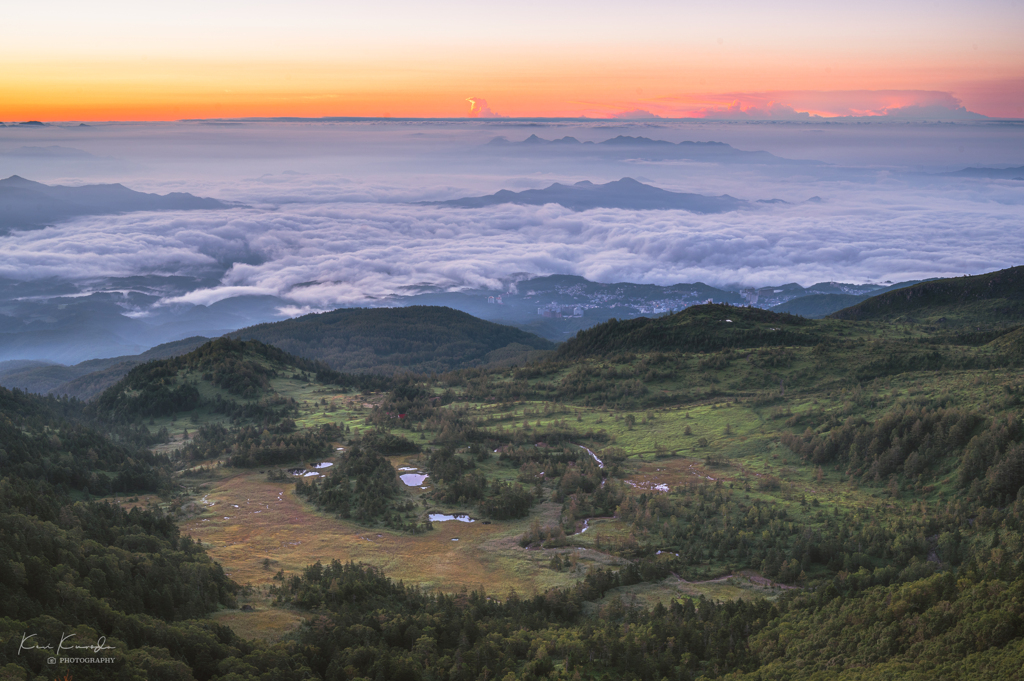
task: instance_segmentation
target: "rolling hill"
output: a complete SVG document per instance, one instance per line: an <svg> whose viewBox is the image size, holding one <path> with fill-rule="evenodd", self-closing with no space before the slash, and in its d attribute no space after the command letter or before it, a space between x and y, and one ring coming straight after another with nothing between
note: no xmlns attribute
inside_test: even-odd
<svg viewBox="0 0 1024 681"><path fill-rule="evenodd" d="M448 307L413 306L402 308L357 308L307 315L284 321L253 326L228 334L233 338L258 340L300 357L322 361L338 372L394 374L403 372L436 373L491 364L521 364L555 347L552 342L513 327L488 322Z"/></svg>
<svg viewBox="0 0 1024 681"><path fill-rule="evenodd" d="M832 314L830 318L857 321L880 321L937 325L953 330L974 330L1007 328L1024 323L1024 265L982 275L932 280L872 297L862 302Z"/></svg>
<svg viewBox="0 0 1024 681"><path fill-rule="evenodd" d="M614 319L581 332L558 348L556 357L560 359L576 359L589 356L601 356L616 353L649 352L706 352L729 348L787 345L805 346L816 344L819 340L816 323L798 316L749 307L737 307L724 304L708 304L689 307L677 313L651 319L644 317L621 321Z"/></svg>

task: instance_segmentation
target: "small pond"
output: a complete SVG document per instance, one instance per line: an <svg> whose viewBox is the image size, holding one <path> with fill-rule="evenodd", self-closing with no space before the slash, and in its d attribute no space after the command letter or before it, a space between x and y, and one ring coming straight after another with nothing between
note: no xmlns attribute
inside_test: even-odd
<svg viewBox="0 0 1024 681"><path fill-rule="evenodd" d="M407 473L400 476L401 479L404 484L411 487L421 486L428 476L427 474L421 474Z"/></svg>
<svg viewBox="0 0 1024 681"><path fill-rule="evenodd" d="M440 522L452 520L457 520L461 522L471 523L475 520L466 514L451 515L439 513L431 513L427 516L431 522Z"/></svg>

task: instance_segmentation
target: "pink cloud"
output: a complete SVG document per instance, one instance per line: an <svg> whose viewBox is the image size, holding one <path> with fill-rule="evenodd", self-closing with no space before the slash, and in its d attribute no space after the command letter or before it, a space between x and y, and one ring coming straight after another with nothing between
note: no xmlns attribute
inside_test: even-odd
<svg viewBox="0 0 1024 681"><path fill-rule="evenodd" d="M485 99L477 97L471 97L466 99L471 105L467 116L471 118L502 118L504 117L492 111Z"/></svg>

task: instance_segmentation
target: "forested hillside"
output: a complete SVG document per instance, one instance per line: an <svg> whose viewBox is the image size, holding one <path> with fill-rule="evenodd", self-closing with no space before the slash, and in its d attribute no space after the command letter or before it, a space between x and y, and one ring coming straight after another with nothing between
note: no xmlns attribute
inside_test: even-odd
<svg viewBox="0 0 1024 681"><path fill-rule="evenodd" d="M151 454L146 447L166 434L150 434L145 427L120 429L91 419L77 400L42 398L0 388L0 459L4 463L0 480L0 639L0 676L6 679L51 679L73 668L74 679L212 678L222 660L248 655L254 649L225 628L202 619L221 605L233 605L237 587L194 541L181 536L174 522L162 510L113 503L113 497L89 502L90 497L115 494L121 498L151 492L172 493L171 468L168 458ZM61 656L110 657L113 663L69 664L49 661L63 636L68 645L88 646L91 651L65 650ZM281 655L282 672L294 663Z"/></svg>
<svg viewBox="0 0 1024 681"><path fill-rule="evenodd" d="M253 326L230 335L235 338L254 339L280 348L294 355L323 362L338 372L371 372L389 375L409 371L417 373L437 373L489 364L523 364L555 346L551 342L516 328L485 321L451 308L428 306L413 306L404 308L341 309L319 314L311 314L285 321Z"/></svg>
<svg viewBox="0 0 1024 681"><path fill-rule="evenodd" d="M940 328L966 331L981 328L1010 328L1024 323L1024 267L1015 267L983 275L933 280L876 296L833 314L833 318L848 320L881 320L900 323L926 323Z"/></svg>
<svg viewBox="0 0 1024 681"><path fill-rule="evenodd" d="M1024 644L1024 385L1024 328L946 329L912 312L898 323L815 320L750 308L705 304L662 318L603 323L528 364L478 366L441 373L378 375L341 372L257 341L221 338L184 355L139 365L92 404L0 392L3 471L0 582L8 644L0 669L13 679L67 671L77 678L280 679L859 679L1003 679L1019 677ZM55 632L75 625L83 638L114 640L117 677L86 666L47 667L41 651L20 655L9 644L25 631ZM123 497L141 494L152 503L129 511Z"/></svg>
<svg viewBox="0 0 1024 681"><path fill-rule="evenodd" d="M768 346L814 345L821 340L821 326L798 316L754 308L712 304L690 307L676 313L652 319L643 317L636 319L620 321L614 319L581 332L559 347L556 356L560 359L576 359L588 356L655 351L700 352L720 350L724 348L746 348Z"/></svg>

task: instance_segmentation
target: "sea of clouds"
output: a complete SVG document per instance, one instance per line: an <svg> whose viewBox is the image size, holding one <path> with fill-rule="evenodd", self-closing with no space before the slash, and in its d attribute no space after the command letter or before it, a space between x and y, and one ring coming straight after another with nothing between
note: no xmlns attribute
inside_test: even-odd
<svg viewBox="0 0 1024 681"><path fill-rule="evenodd" d="M426 289L501 288L511 277L565 273L596 280L664 284L701 281L713 285L888 281L981 273L1024 263L1024 181L965 180L938 176L938 172L978 165L1024 165L1021 131L969 125L919 126L709 126L616 127L605 123L529 127L468 122L449 124L380 121L371 125L262 123L216 126L189 124L110 126L88 131L61 129L0 131L0 172L53 183L115 181L143 191L185 191L239 203L228 210L129 214L80 218L39 230L15 232L0 238L0 278L21 281L64 279L91 291L107 280L136 276L214 277L219 282L169 296L157 304L209 304L236 296L271 295L284 299L286 314L364 304ZM423 206L415 202L545 186L552 182L607 181L630 176L669 190L790 202L715 215L608 209L574 212L561 207L504 205L481 209ZM770 167L642 160L584 161L546 156L506 158L481 146L496 134L519 140L533 133L552 138L570 134L597 141L620 134L640 134L670 141L715 139L748 150L768 150L783 157L823 160L829 165ZM16 151L29 145L82 149L97 158L92 170L78 156L72 177L58 159L34 160L33 175L18 171Z"/></svg>

